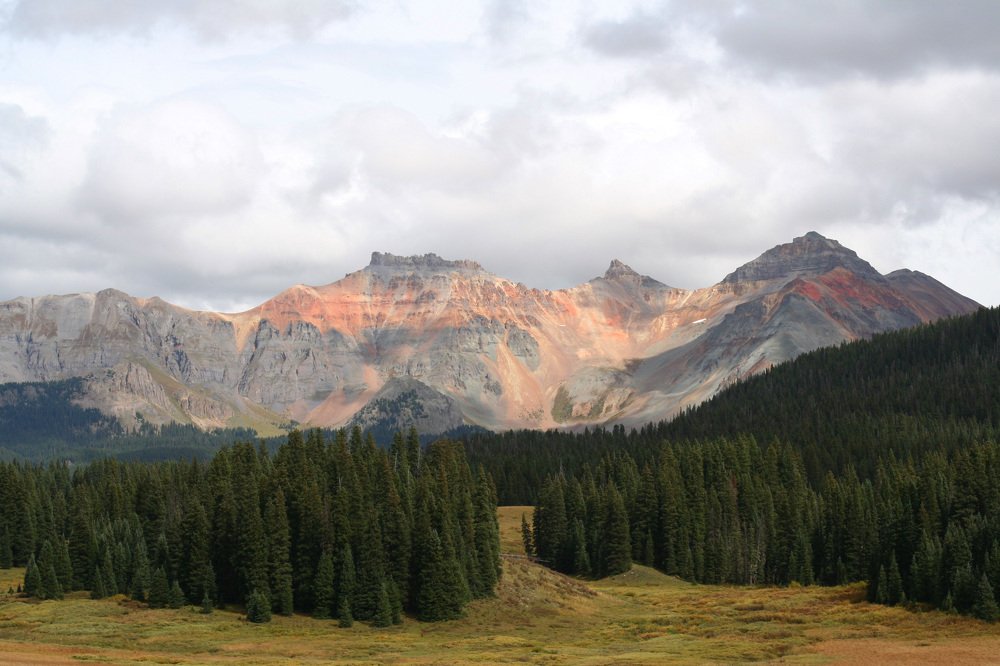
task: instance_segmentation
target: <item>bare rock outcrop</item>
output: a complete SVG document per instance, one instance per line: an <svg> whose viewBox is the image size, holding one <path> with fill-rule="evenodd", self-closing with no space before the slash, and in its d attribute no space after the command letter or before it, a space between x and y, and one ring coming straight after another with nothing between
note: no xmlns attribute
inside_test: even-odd
<svg viewBox="0 0 1000 666"><path fill-rule="evenodd" d="M615 260L601 276L573 288L553 291L534 289L490 273L475 261L450 261L433 254L410 257L374 252L369 266L325 286L295 285L255 308L241 313L194 312L154 298L136 298L118 291L14 299L0 304L0 383L86 377L85 403L127 420L182 421L209 427L234 424L270 427L292 420L309 425L386 422L385 405L398 402L406 418L432 429L471 423L491 428L564 426L614 421L632 424L663 418L707 398L728 383L815 348L973 310L978 305L919 272L897 271L884 276L839 242L812 232L769 250L706 289L687 290L670 287Z"/></svg>

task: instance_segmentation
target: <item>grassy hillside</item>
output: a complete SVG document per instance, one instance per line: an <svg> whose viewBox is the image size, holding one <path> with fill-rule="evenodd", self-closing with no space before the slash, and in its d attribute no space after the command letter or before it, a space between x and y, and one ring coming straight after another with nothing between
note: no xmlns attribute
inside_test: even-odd
<svg viewBox="0 0 1000 666"><path fill-rule="evenodd" d="M469 664L476 663L615 664L777 661L792 663L874 663L919 661L954 664L989 662L1000 650L1000 638L993 627L973 620L937 612L917 612L867 604L859 586L828 588L755 588L691 585L644 567L595 583L586 583L554 573L517 556L520 515L528 507L506 507L499 509L505 547L504 576L496 598L471 603L463 620L425 625L408 618L401 626L378 630L358 623L352 629L338 629L334 623L301 616L275 618L266 626L245 623L238 608L202 616L195 607L172 610L150 610L119 597L94 602L78 592L66 601L29 602L7 596L0 599L0 663L61 664L98 663L248 664L255 665L344 663ZM6 590L23 571L0 571L0 589Z"/></svg>

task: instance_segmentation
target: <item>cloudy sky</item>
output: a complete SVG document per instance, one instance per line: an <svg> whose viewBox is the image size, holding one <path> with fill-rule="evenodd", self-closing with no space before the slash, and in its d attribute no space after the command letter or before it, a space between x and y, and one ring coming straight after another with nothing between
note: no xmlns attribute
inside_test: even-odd
<svg viewBox="0 0 1000 666"><path fill-rule="evenodd" d="M564 288L601 274L613 256L675 287L705 287L764 250L813 229L839 240L884 272L904 267L921 270L985 304L1000 304L1000 7L994 0L935 2L675 0L637 3L546 0L424 1L279 0L0 0L0 298L116 288L141 296L157 295L191 308L246 309L294 283L325 284L365 265L372 250L476 259L494 272L536 287Z"/></svg>

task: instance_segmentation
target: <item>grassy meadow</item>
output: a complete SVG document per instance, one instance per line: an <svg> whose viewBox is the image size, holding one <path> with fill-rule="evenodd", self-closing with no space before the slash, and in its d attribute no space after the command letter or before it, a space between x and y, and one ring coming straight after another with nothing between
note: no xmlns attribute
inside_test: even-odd
<svg viewBox="0 0 1000 666"><path fill-rule="evenodd" d="M529 507L500 508L504 574L496 599L473 602L463 620L425 625L409 618L400 626L377 630L360 624L348 629L305 616L277 617L266 626L247 623L237 608L226 608L205 617L195 606L176 610L150 610L121 596L93 602L85 593L74 593L62 601L31 602L8 595L0 597L0 664L318 664L335 663L462 664L529 663L562 664L723 663L753 661L812 664L961 663L1000 663L1000 628L971 619L937 612L920 612L867 604L861 585L832 588L748 588L689 584L642 566L608 580L586 582L562 576L521 558L520 517ZM24 570L0 571L0 590L16 587Z"/></svg>

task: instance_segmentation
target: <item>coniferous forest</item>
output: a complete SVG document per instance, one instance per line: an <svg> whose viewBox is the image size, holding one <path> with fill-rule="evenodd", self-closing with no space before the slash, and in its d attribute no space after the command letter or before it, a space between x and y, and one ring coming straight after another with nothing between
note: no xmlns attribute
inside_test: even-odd
<svg viewBox="0 0 1000 666"><path fill-rule="evenodd" d="M415 432L405 438L397 434L390 449L379 449L356 428L349 436L342 430L330 441L317 430L305 437L295 430L273 456L264 448L242 443L221 450L208 462L166 462L150 464L104 460L71 471L64 463L42 466L0 463L0 566L27 565L23 592L39 598L58 598L70 590L88 589L94 599L121 593L158 607L200 604L206 613L221 604L244 604L250 621L266 621L274 613L304 612L348 626L357 620L383 626L399 622L405 610L427 621L458 618L469 599L491 596L501 573L495 489L487 473L470 470L461 444L442 440L422 450Z"/></svg>
<svg viewBox="0 0 1000 666"><path fill-rule="evenodd" d="M526 434L527 444L515 433L470 441L470 455L495 473L501 493L536 505L532 525L525 524L525 545L545 563L571 575L600 576L620 571L634 560L699 583L832 584L867 580L870 600L886 603L920 602L996 620L1000 582L1000 308L954 319L811 353L738 384L669 423L626 432L622 427L579 434Z"/></svg>
<svg viewBox="0 0 1000 666"><path fill-rule="evenodd" d="M350 433L292 432L273 455L264 445L238 444L220 450L210 461L141 463L101 460L82 466L0 463L0 565L26 564L25 591L37 597L57 597L65 590L88 589L96 598L121 592L154 605L244 604L251 620L296 610L349 625L356 619L381 625L398 621L405 610L426 621L456 617L469 599L491 595L500 574L496 503L535 505L521 525L525 549L546 565L571 575L599 577L621 573L636 561L695 582L774 585L866 582L870 600L888 604L917 603L997 620L1000 558L1000 308L810 353L736 384L672 421L627 431L623 426L574 432L471 433L464 443L442 440L423 448L415 431L380 448L356 428Z"/></svg>

